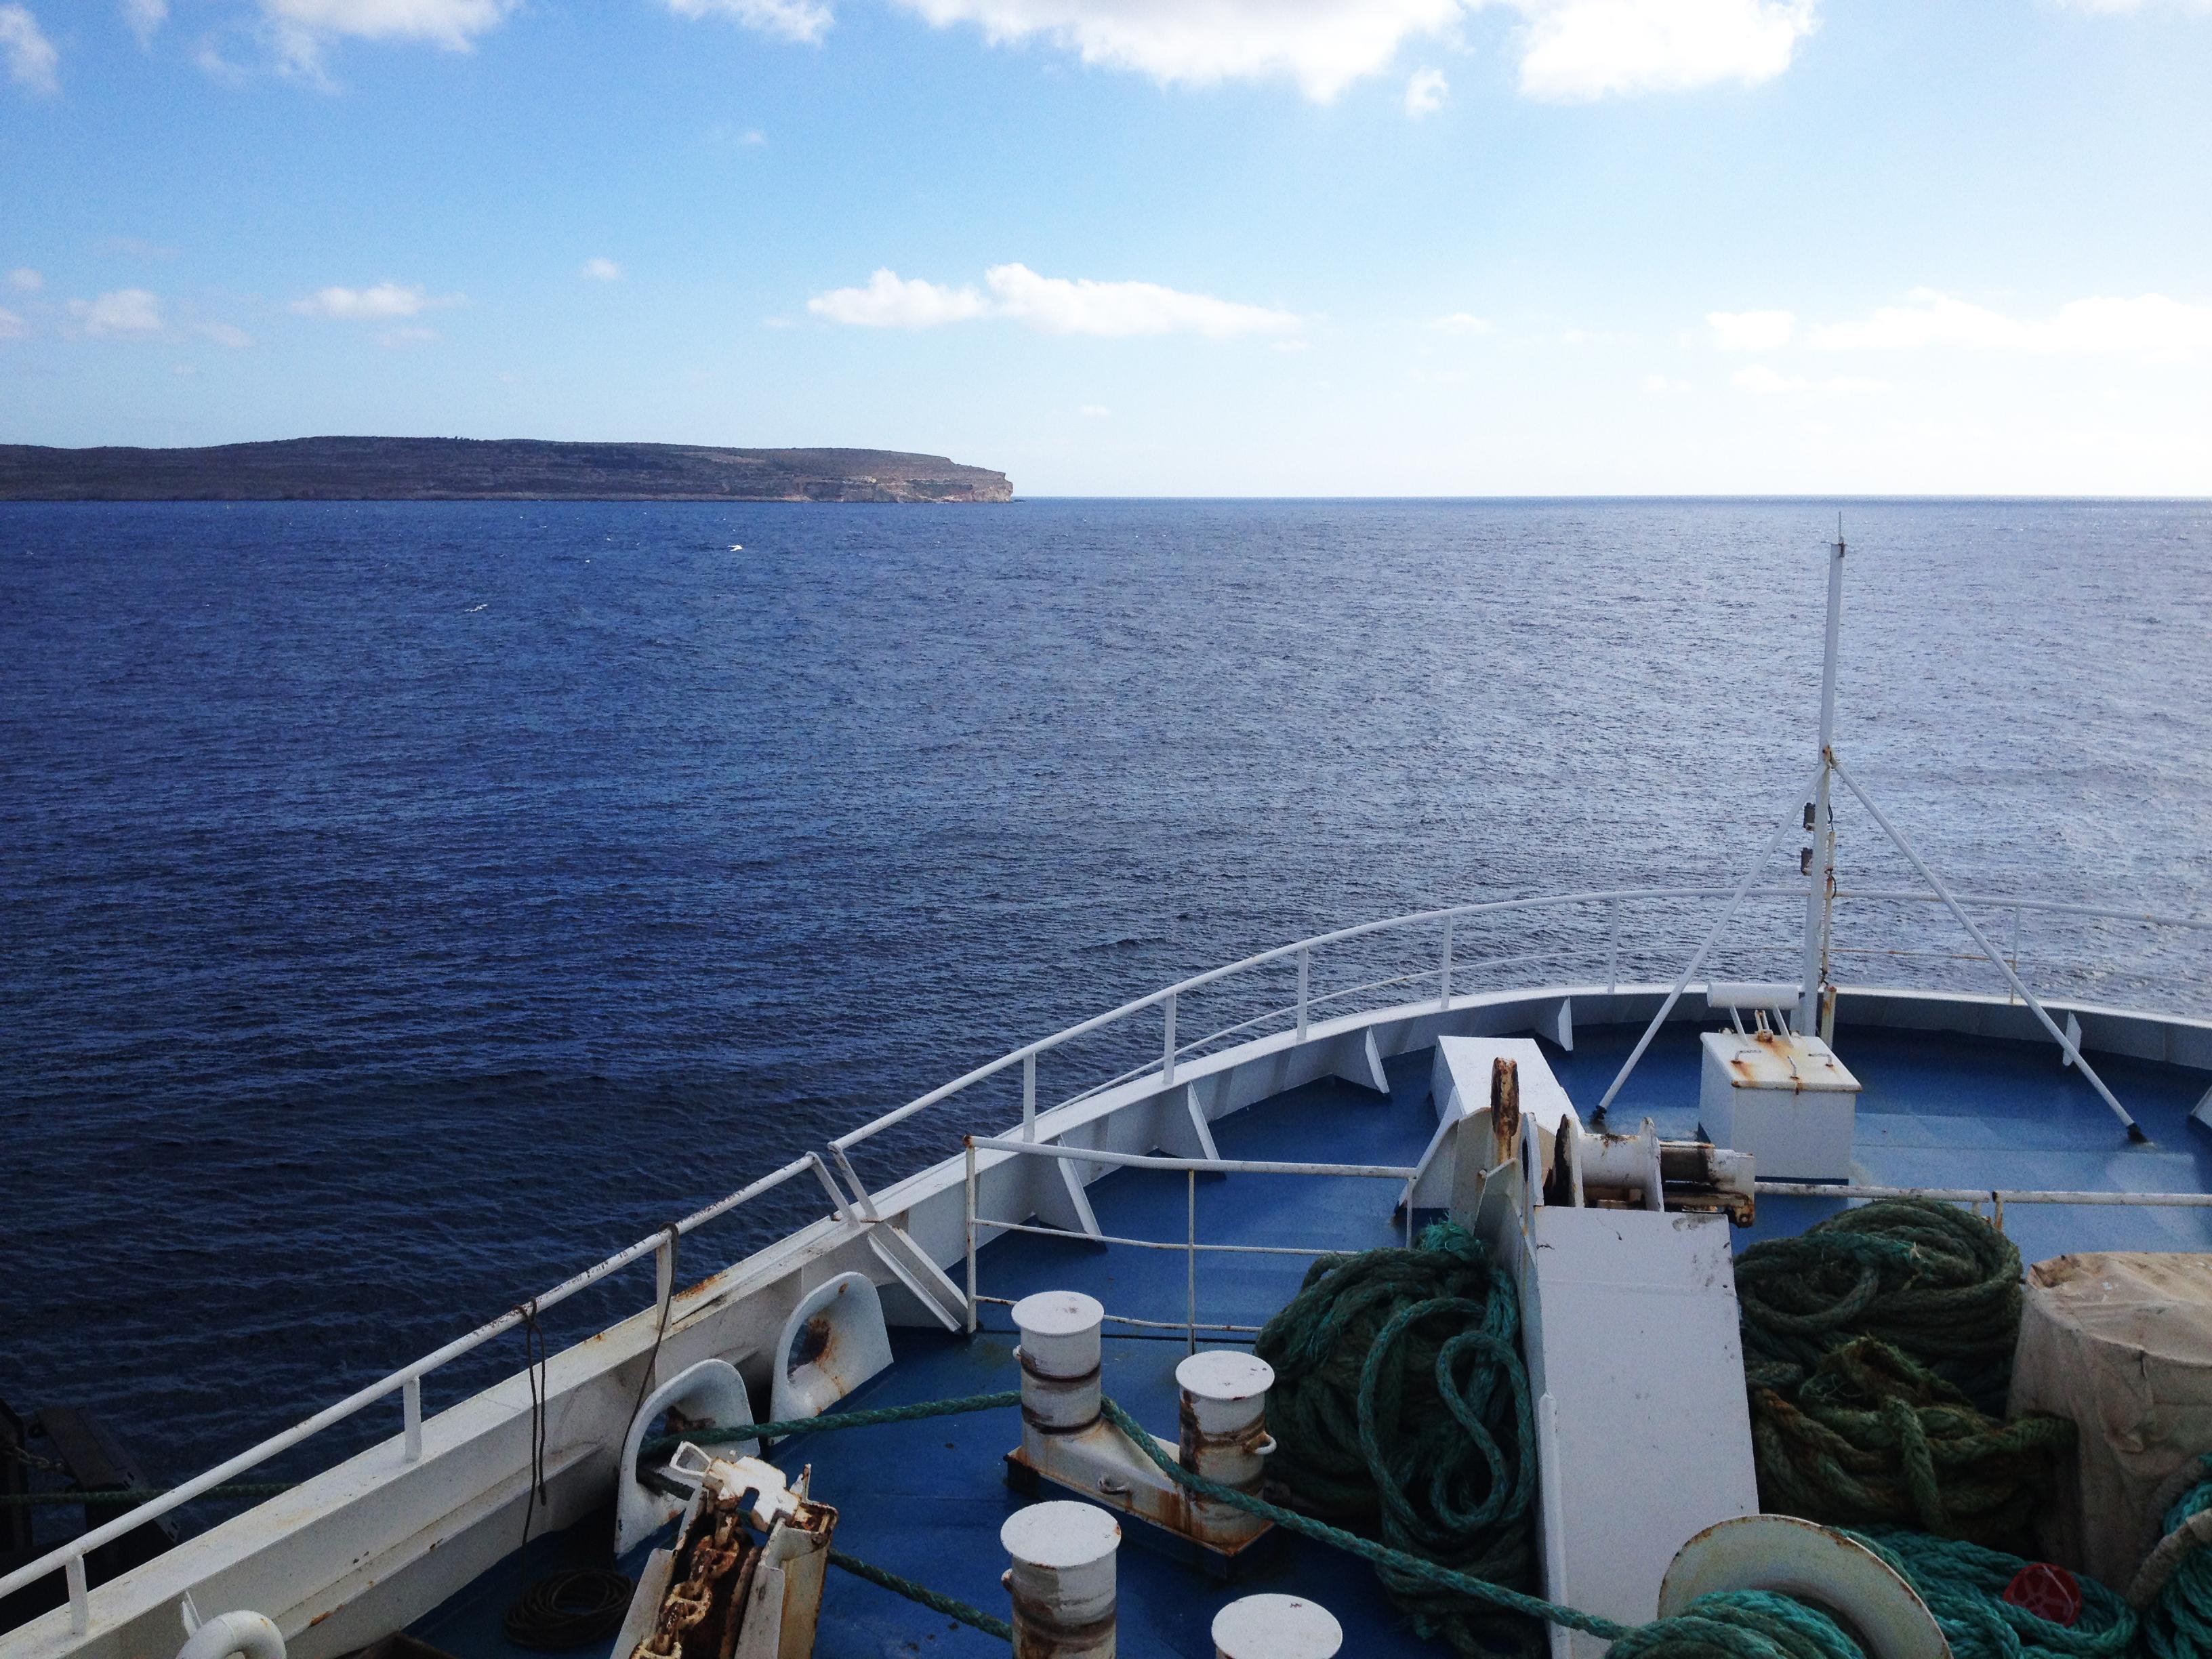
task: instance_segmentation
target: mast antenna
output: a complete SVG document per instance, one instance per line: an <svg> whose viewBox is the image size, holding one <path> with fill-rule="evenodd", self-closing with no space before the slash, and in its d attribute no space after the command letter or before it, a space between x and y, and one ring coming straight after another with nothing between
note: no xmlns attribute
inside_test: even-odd
<svg viewBox="0 0 2212 1659"><path fill-rule="evenodd" d="M1842 514L1838 509L1836 537L1830 551L1818 739L1820 767L1813 800L1806 805L1803 828L1815 838L1800 860L1808 879L1796 1028L1827 1038L1832 1033L1833 1002L1828 989L1835 878L1835 835L1832 805L1834 723L1838 672L1843 572L1846 551Z"/></svg>

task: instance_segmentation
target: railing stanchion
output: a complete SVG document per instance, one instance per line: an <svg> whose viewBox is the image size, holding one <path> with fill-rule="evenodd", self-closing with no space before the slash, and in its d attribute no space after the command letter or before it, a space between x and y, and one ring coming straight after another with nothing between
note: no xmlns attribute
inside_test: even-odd
<svg viewBox="0 0 2212 1659"><path fill-rule="evenodd" d="M1164 1000L1164 1054L1162 1071L1163 1085L1172 1085L1175 1079L1176 1052L1176 994L1170 991Z"/></svg>
<svg viewBox="0 0 2212 1659"><path fill-rule="evenodd" d="M1033 1053L1025 1056L1024 1061L1022 1108L1023 1139L1034 1141L1036 1138L1036 1055Z"/></svg>
<svg viewBox="0 0 2212 1659"><path fill-rule="evenodd" d="M1309 1021L1310 950L1302 947L1298 952L1296 1008L1296 1037L1302 1042L1307 1037Z"/></svg>
<svg viewBox="0 0 2212 1659"><path fill-rule="evenodd" d="M81 1551L67 1558L64 1569L72 1634L81 1636L88 1633L89 1624L88 1587L84 1554Z"/></svg>
<svg viewBox="0 0 2212 1659"><path fill-rule="evenodd" d="M1187 1352L1195 1353L1195 1297L1197 1255L1195 1231L1195 1170L1187 1171L1187 1322L1188 1328Z"/></svg>
<svg viewBox="0 0 2212 1659"><path fill-rule="evenodd" d="M675 1267L674 1249L675 1239L672 1233L665 1233L654 1253L655 1267L655 1308L668 1307L673 1291Z"/></svg>
<svg viewBox="0 0 2212 1659"><path fill-rule="evenodd" d="M1617 993L1619 982L1618 963L1619 957L1619 921L1620 904L1618 900L1608 902L1607 906L1607 973L1608 994Z"/></svg>
<svg viewBox="0 0 2212 1659"><path fill-rule="evenodd" d="M421 1379L418 1376L408 1378L403 1386L404 1460L410 1464L419 1462L422 1454L422 1421L421 1389Z"/></svg>
<svg viewBox="0 0 2212 1659"><path fill-rule="evenodd" d="M1450 1000L1453 957L1454 919L1448 915L1444 921L1442 959L1440 969L1438 1006L1440 1011L1448 1010Z"/></svg>
<svg viewBox="0 0 2212 1659"><path fill-rule="evenodd" d="M2010 914L2010 933L2008 955L2014 975L2018 974L2020 967L2021 939L2022 928L2022 914L2021 906L2014 905ZM2016 1001L2008 988L2008 1002Z"/></svg>
<svg viewBox="0 0 2212 1659"><path fill-rule="evenodd" d="M977 1199L977 1170L976 1152L971 1136L965 1142L964 1194L966 1328L971 1336L978 1330L979 1320L976 1231ZM1033 1133L1024 1138L1034 1139Z"/></svg>

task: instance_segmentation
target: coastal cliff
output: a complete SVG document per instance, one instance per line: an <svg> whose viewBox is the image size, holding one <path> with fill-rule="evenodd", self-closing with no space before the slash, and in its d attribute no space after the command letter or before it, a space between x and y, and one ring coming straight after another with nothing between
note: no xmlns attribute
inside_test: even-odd
<svg viewBox="0 0 2212 1659"><path fill-rule="evenodd" d="M504 500L766 501L892 502L990 502L1012 499L1006 475L929 455L859 449L741 449L679 445L430 438L319 437L192 448L68 448L0 445L0 501L291 500Z"/></svg>

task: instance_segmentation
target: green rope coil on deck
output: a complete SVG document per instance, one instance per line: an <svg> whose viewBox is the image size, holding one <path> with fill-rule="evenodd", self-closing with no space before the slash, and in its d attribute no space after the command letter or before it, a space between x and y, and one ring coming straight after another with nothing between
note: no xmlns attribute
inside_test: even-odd
<svg viewBox="0 0 2212 1659"><path fill-rule="evenodd" d="M2063 1626L2002 1599L2004 1591L2028 1560L1962 1540L1879 1528L1853 1534L1907 1579L1935 1616L1957 1659L2118 1659L2132 1651L2137 1635L2137 1617L2119 1595L2090 1578L2077 1577L2083 1602L2075 1625ZM2181 1650L2201 1658L2212 1649Z"/></svg>
<svg viewBox="0 0 2212 1659"><path fill-rule="evenodd" d="M2153 1558L2173 1549L2182 1553L2141 1615L2142 1644L2153 1659L2203 1659L2212 1653L2212 1545L2175 1536L2198 1516L2212 1511L2212 1478L2207 1479L2183 1494L2162 1518L2166 1539ZM2212 1477L2212 1455L2199 1460L2203 1474Z"/></svg>
<svg viewBox="0 0 2212 1659"><path fill-rule="evenodd" d="M1844 1211L1794 1237L1767 1240L1742 1251L1735 1262L1747 1377L1753 1384L1786 1392L1804 1382L1826 1354L1863 1336L1880 1339L1963 1392L1978 1409L1995 1413L2003 1410L2023 1301L2021 1256L2010 1241L1979 1218L1954 1206L1920 1200L1887 1200Z"/></svg>
<svg viewBox="0 0 2212 1659"><path fill-rule="evenodd" d="M1262 1328L1255 1347L1277 1374L1269 1398L1269 1427L1279 1444L1268 1472L1304 1510L1372 1535L1407 1553L1507 1589L1525 1589L1534 1579L1531 1513L1534 1486L1534 1439L1528 1382L1517 1346L1518 1305L1512 1286L1474 1238L1452 1222L1426 1228L1415 1247L1320 1257L1310 1267L1297 1296ZM1419 1635L1445 1639L1462 1655L1533 1652L1540 1634L1529 1622L1384 1561L1378 1576Z"/></svg>
<svg viewBox="0 0 2212 1659"><path fill-rule="evenodd" d="M1607 1659L1863 1659L1859 1649L1827 1615L1783 1595L1760 1591L1741 1591L1706 1595L1690 1603L1680 1614L1631 1630L1608 1650Z"/></svg>
<svg viewBox="0 0 2212 1659"><path fill-rule="evenodd" d="M2032 1415L2006 1424L1985 1416L1958 1389L1889 1344L1866 1336L1827 1352L1792 1395L1754 1384L1750 1391L1753 1437L1762 1509L1846 1526L1910 1525L1929 1534L1967 1539L1993 1548L2029 1546L2035 1514L2054 1489L2059 1461L2074 1447L2075 1427L2063 1418Z"/></svg>

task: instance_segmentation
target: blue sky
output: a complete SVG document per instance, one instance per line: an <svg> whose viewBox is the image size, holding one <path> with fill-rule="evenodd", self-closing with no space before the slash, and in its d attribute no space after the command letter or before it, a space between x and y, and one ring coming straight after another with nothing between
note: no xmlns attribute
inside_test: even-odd
<svg viewBox="0 0 2212 1659"><path fill-rule="evenodd" d="M2212 493L2212 8L2196 0L0 0L0 442L185 444L346 431L925 449L1006 470L1026 494L1911 492Z"/></svg>

